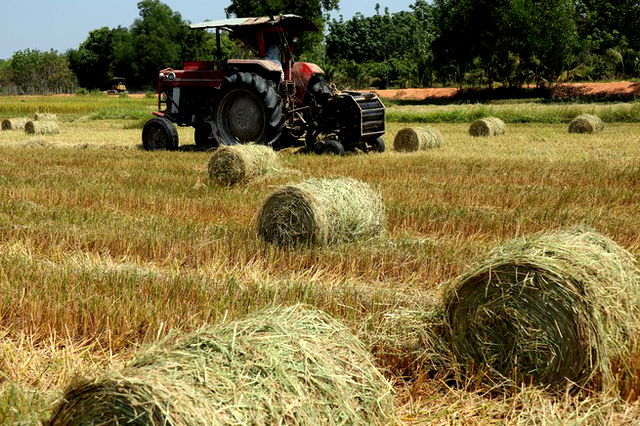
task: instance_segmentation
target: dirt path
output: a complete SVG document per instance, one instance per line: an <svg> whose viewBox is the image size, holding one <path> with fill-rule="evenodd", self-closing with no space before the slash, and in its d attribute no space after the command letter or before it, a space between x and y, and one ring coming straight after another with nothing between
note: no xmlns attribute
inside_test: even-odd
<svg viewBox="0 0 640 426"><path fill-rule="evenodd" d="M603 96L636 95L640 97L640 82L610 82L608 83L573 83L559 84L558 86L581 91L584 95L591 96ZM454 88L427 88L425 89L409 89L387 90L374 90L375 93L384 98L400 100L421 100L429 98L446 98L455 96L460 89Z"/></svg>

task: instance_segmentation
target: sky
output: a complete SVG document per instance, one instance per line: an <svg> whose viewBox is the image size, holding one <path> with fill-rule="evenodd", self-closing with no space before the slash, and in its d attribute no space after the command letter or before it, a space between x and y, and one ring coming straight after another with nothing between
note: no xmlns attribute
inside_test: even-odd
<svg viewBox="0 0 640 426"><path fill-rule="evenodd" d="M129 27L138 16L136 0L0 0L2 12L2 25L0 25L0 59L9 59L16 50L33 49L44 51L52 49L63 52L71 48L76 48L87 38L89 31L106 26L112 28L119 26ZM231 3L227 0L162 0L175 11L179 12L183 18L192 22L201 22L207 19L225 19L224 9ZM341 14L346 20L359 11L366 16L374 15L375 11L375 4L380 3L382 13L387 6L391 13L408 9L415 0L340 0L340 10L332 14L336 18Z"/></svg>

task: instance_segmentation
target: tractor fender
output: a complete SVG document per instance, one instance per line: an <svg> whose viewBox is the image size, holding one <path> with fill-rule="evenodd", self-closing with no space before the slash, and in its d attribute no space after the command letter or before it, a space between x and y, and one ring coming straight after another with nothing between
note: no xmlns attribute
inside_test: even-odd
<svg viewBox="0 0 640 426"><path fill-rule="evenodd" d="M275 82L279 81L283 70L281 65L273 61L264 59L232 59L227 61L227 67L233 69L233 72L248 72L257 74Z"/></svg>
<svg viewBox="0 0 640 426"><path fill-rule="evenodd" d="M298 99L303 99L304 94L312 77L319 75L324 75L324 71L316 64L304 62L297 62L293 64L292 71L292 79L294 82Z"/></svg>

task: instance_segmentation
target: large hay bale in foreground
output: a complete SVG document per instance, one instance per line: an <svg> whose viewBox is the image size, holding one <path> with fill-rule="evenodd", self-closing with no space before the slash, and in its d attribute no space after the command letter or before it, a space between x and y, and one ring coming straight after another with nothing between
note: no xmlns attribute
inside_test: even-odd
<svg viewBox="0 0 640 426"><path fill-rule="evenodd" d="M279 160L277 153L270 147L262 145L249 144L251 145L244 145L224 146L217 149L213 154L208 165L208 171L210 180L224 186L229 186L248 181L268 174L278 170Z"/></svg>
<svg viewBox="0 0 640 426"><path fill-rule="evenodd" d="M474 137L483 136L495 136L504 134L506 131L506 126L504 122L500 119L496 117L487 117L476 121L472 123L469 129L469 134Z"/></svg>
<svg viewBox="0 0 640 426"><path fill-rule="evenodd" d="M394 150L401 152L410 152L440 147L442 144L444 138L440 132L432 127L427 126L416 128L404 128L399 131L394 139Z"/></svg>
<svg viewBox="0 0 640 426"><path fill-rule="evenodd" d="M562 388L568 380L581 386L589 384L604 388L614 385L612 362L625 361L639 331L640 299L640 284L635 260L630 254L611 240L594 232L572 230L521 238L495 250L480 265L455 280L445 297L445 319L451 332L452 346L459 358L472 362L478 369L487 370L496 380L510 379L518 383L532 383Z"/></svg>
<svg viewBox="0 0 640 426"><path fill-rule="evenodd" d="M283 186L266 199L259 214L258 225L258 234L264 241L285 246L291 246L301 244L314 244L321 245L346 242L375 237L381 234L385 228L385 212L381 194L367 184L351 178L331 179L320 179L312 178L297 184Z"/></svg>
<svg viewBox="0 0 640 426"><path fill-rule="evenodd" d="M140 354L121 371L109 373L99 379L76 382L66 390L62 403L53 411L51 425L87 424L190 425L252 424L258 425L279 424L351 424L358 425L396 423L391 387L376 368L361 342L342 325L322 312L299 305L291 307L266 310L234 323L201 330L173 341L169 340Z"/></svg>
<svg viewBox="0 0 640 426"><path fill-rule="evenodd" d="M54 121L28 121L25 126L25 132L29 134L59 134L59 129L58 124Z"/></svg>
<svg viewBox="0 0 640 426"><path fill-rule="evenodd" d="M598 116L589 114L582 114L573 119L570 123L568 129L570 133L593 133L601 131L604 129L604 123Z"/></svg>
<svg viewBox="0 0 640 426"><path fill-rule="evenodd" d="M55 121L57 120L57 116L56 114L46 113L35 113L33 119L35 121Z"/></svg>
<svg viewBox="0 0 640 426"><path fill-rule="evenodd" d="M26 124L29 120L26 118L12 118L10 119L6 119L2 120L1 127L3 131L6 130L24 130Z"/></svg>

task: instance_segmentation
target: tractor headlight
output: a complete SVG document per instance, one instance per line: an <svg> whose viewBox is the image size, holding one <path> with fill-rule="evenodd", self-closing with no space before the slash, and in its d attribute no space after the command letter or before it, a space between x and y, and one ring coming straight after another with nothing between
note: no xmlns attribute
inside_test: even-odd
<svg viewBox="0 0 640 426"><path fill-rule="evenodd" d="M173 72L166 73L160 72L159 76L161 79L165 79L169 81L175 81L176 77L176 74Z"/></svg>

